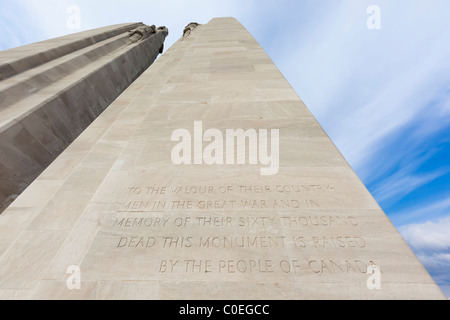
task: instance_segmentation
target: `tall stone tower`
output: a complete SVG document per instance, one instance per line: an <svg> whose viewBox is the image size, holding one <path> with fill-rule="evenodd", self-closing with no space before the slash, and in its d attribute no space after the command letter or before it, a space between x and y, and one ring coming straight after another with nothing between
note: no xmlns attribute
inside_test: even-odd
<svg viewBox="0 0 450 320"><path fill-rule="evenodd" d="M63 299L440 299L445 297L309 111L261 47L239 22L231 18L217 18L204 25L192 23L184 30L182 37L119 96L68 147L0 216L0 298ZM105 82L101 76L94 84L100 85ZM95 99L105 99L100 92ZM122 64L111 65L114 70Z"/></svg>
<svg viewBox="0 0 450 320"><path fill-rule="evenodd" d="M168 33L165 27L158 28L140 23L116 25L66 36L0 52L0 212L2 212L95 118L145 70L151 65L163 48L164 40Z"/></svg>

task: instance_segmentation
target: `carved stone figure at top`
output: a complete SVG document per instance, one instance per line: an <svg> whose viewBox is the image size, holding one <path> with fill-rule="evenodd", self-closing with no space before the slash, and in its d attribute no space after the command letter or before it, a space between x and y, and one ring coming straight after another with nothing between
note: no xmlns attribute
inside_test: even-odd
<svg viewBox="0 0 450 320"><path fill-rule="evenodd" d="M188 24L185 28L183 32L183 38L185 38L190 35L192 31L200 25L201 24L194 22L192 22Z"/></svg>
<svg viewBox="0 0 450 320"><path fill-rule="evenodd" d="M154 25L150 26L144 25L136 28L130 31L129 32L130 39L132 43L139 42L137 41L144 40L157 31L156 26Z"/></svg>

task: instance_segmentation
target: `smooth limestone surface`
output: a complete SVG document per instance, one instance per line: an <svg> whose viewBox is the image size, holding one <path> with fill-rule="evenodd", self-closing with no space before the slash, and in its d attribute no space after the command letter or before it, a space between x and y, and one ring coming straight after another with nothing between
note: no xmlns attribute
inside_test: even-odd
<svg viewBox="0 0 450 320"><path fill-rule="evenodd" d="M89 126L0 217L0 299L442 299L443 294L287 81L255 40L237 20L230 18L218 18L198 27L171 47ZM174 165L170 154L177 143L170 140L176 129L186 129L194 135L194 123L202 121L202 130L213 128L225 133L227 129L279 129L279 172L273 175L261 175L262 163L233 165L208 164ZM381 274L368 272L369 266L378 266ZM81 286L71 290L78 281ZM380 283L379 289L370 285Z"/></svg>

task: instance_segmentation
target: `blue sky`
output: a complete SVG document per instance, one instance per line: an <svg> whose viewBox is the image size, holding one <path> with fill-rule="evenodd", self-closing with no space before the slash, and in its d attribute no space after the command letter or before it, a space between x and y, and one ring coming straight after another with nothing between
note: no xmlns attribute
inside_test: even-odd
<svg viewBox="0 0 450 320"><path fill-rule="evenodd" d="M93 1L81 0L0 0L0 50L80 31L117 23L141 21L149 24L166 25L171 33L166 41L166 49L179 38L185 25L192 21L206 23L213 17L232 16L238 19L256 38L310 109L408 243L445 293L450 297L450 59L450 2L446 0L282 0L278 1L248 0L212 1L208 0L150 1L128 0ZM81 29L72 30L67 27L68 9L72 4L80 7ZM371 15L366 10L371 5L376 5L380 10L381 29L369 29L366 24Z"/></svg>

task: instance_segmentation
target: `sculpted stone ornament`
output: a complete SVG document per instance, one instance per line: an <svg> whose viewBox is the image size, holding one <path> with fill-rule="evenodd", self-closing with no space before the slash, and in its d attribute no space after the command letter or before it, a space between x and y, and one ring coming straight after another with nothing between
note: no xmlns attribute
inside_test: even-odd
<svg viewBox="0 0 450 320"><path fill-rule="evenodd" d="M168 34L168 28L165 26L161 26L157 28L157 32L159 31L165 33L167 36ZM164 51L164 42L159 50L159 52L161 55Z"/></svg>
<svg viewBox="0 0 450 320"><path fill-rule="evenodd" d="M155 25L150 26L144 25L129 31L129 34L131 42L134 43L139 41L144 40L150 36L150 35L155 34L157 30Z"/></svg>
<svg viewBox="0 0 450 320"><path fill-rule="evenodd" d="M152 35L158 32L162 32L166 34L167 36L168 32L168 31L167 27L163 26L158 27L157 29L155 25L150 26L144 25L143 25L129 31L129 35L131 43L136 43L140 41L142 41L146 39ZM159 50L159 53L162 54L164 50L164 43Z"/></svg>
<svg viewBox="0 0 450 320"><path fill-rule="evenodd" d="M185 28L183 32L183 38L185 38L189 36L193 30L199 26L201 24L194 22L190 22Z"/></svg>

